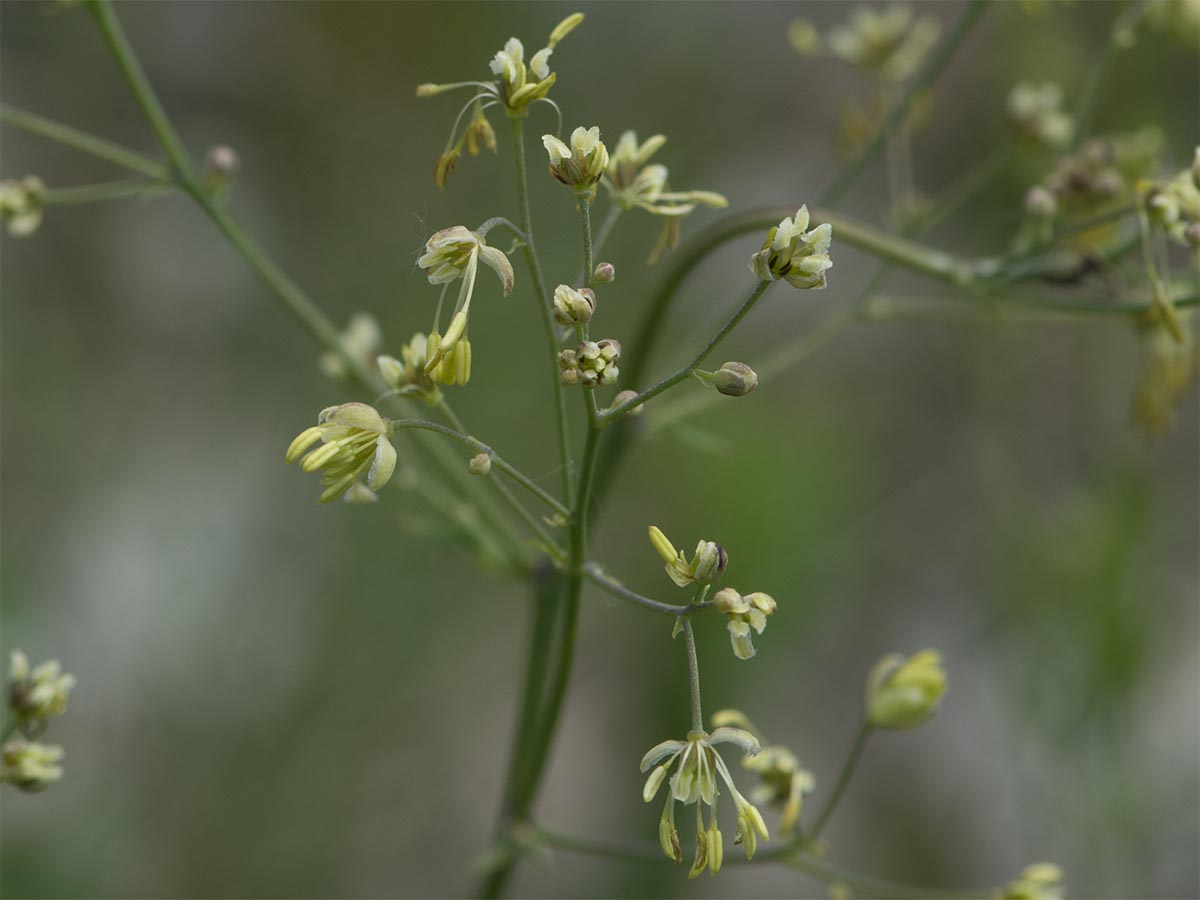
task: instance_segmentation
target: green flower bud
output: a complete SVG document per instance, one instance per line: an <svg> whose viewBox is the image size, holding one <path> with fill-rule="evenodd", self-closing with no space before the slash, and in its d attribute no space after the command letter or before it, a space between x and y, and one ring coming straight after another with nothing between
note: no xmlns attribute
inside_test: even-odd
<svg viewBox="0 0 1200 900"><path fill-rule="evenodd" d="M615 397L609 409L610 411L637 397L637 392L632 390L625 390L618 393ZM644 411L644 406L640 404L631 409L626 415L631 416L640 416Z"/></svg>
<svg viewBox="0 0 1200 900"><path fill-rule="evenodd" d="M902 730L916 727L931 719L947 689L947 679L941 664L940 654L934 650L925 650L906 658L899 654L887 655L874 666L868 676L865 693L866 717L869 724L875 727L893 730Z"/></svg>
<svg viewBox="0 0 1200 900"><path fill-rule="evenodd" d="M470 473L476 475L486 475L490 472L492 464L490 455L486 453L482 452L471 458L468 466Z"/></svg>
<svg viewBox="0 0 1200 900"><path fill-rule="evenodd" d="M697 545L692 564L694 581L700 585L708 584L717 579L725 572L728 564L728 555L722 546L714 542L708 541L702 541Z"/></svg>
<svg viewBox="0 0 1200 900"><path fill-rule="evenodd" d="M615 279L615 268L611 262L601 262L595 267L592 277L593 282L599 284L612 283Z"/></svg>
<svg viewBox="0 0 1200 900"><path fill-rule="evenodd" d="M758 378L754 370L744 363L733 361L724 363L714 374L712 381L717 391L724 395L736 397L746 396L757 388Z"/></svg>

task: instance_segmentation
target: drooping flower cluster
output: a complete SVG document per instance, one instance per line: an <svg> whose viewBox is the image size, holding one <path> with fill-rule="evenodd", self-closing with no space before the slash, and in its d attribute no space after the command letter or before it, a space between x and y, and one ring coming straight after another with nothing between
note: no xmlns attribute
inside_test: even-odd
<svg viewBox="0 0 1200 900"><path fill-rule="evenodd" d="M776 601L770 595L760 592L752 593L744 596L730 586L717 592L713 599L716 609L728 618L727 627L735 656L743 660L752 658L756 653L752 638L752 631L760 635L765 629L768 616L774 613L777 607Z"/></svg>
<svg viewBox="0 0 1200 900"><path fill-rule="evenodd" d="M934 650L924 650L906 658L899 654L891 654L880 660L869 673L865 691L866 721L873 727L892 730L905 730L920 726L932 717L947 689L947 677L942 667L940 654Z"/></svg>
<svg viewBox="0 0 1200 900"><path fill-rule="evenodd" d="M635 131L627 131L622 134L609 158L607 168L602 181L612 200L622 209L640 208L652 214L665 218L663 231L650 259L652 264L664 252L677 246L680 235L680 220L701 205L718 209L728 206L728 200L721 194L709 191L672 191L668 186L668 168L660 164L649 164L649 160L666 142L667 138L659 133L639 144Z"/></svg>
<svg viewBox="0 0 1200 900"><path fill-rule="evenodd" d="M62 778L63 770L61 763L65 755L61 746L49 745L17 738L7 741L0 750L0 782L12 784L23 791L32 793L42 791Z"/></svg>
<svg viewBox="0 0 1200 900"><path fill-rule="evenodd" d="M397 460L397 454L388 437L391 430L389 423L372 407L364 403L353 402L327 408L319 414L317 425L304 430L293 441L287 450L284 460L289 464L301 459L301 469L306 472L324 470L322 481L324 488L318 502L326 503L345 495L353 488L361 499L368 499L391 479ZM320 441L321 446L308 451Z"/></svg>
<svg viewBox="0 0 1200 900"><path fill-rule="evenodd" d="M1023 82L1014 86L1008 96L1007 105L1008 114L1020 137L1027 142L1051 149L1060 149L1066 146L1071 139L1074 128L1073 118L1062 109L1063 95L1061 87L1054 83L1032 84Z"/></svg>
<svg viewBox="0 0 1200 900"><path fill-rule="evenodd" d="M731 743L748 755L759 753L760 745L752 734L738 728L720 727L709 734L701 730L689 732L685 741L672 740L657 744L641 760L641 772L651 770L643 788L643 800L648 803L654 799L673 766L676 770L669 780L669 790L659 826L660 845L665 855L678 863L682 861L682 852L675 820L675 804L695 805L697 851L688 877L695 877L707 869L714 875L722 866L724 847L716 816L716 803L719 793L717 782L718 773L730 791L737 815L737 830L734 843L743 845L748 859L753 859L758 839L769 840L769 833L760 811L738 791L727 766L715 746L724 743ZM710 808L708 826L703 824L702 804Z"/></svg>
<svg viewBox="0 0 1200 900"><path fill-rule="evenodd" d="M547 44L526 62L524 44L515 37L510 38L491 60L489 67L496 80L487 82L472 80L443 84L420 84L416 92L418 97L431 97L447 91L469 88L477 92L462 108L452 127L446 146L435 167L435 181L441 189L465 146L470 155L478 155L480 144L495 152L496 140L492 127L485 114L487 107L501 105L510 117L523 117L533 103L541 101L549 102L548 95L557 77L548 66L554 48L585 19L582 13L576 13L561 21L550 34ZM473 112L461 135L459 127L468 110Z"/></svg>
<svg viewBox="0 0 1200 900"><path fill-rule="evenodd" d="M897 3L881 8L860 7L852 11L846 22L830 29L823 42L819 32L809 21L801 19L794 21L788 29L788 40L794 50L804 55L819 55L826 52L853 66L873 73L887 81L900 82L914 74L939 36L941 26L935 16L915 16L909 7Z"/></svg>
<svg viewBox="0 0 1200 900"><path fill-rule="evenodd" d="M780 809L780 831L785 838L793 832L801 814L803 797L815 790L815 778L810 771L802 767L796 755L786 746L768 743L763 735L744 714L737 710L728 709L712 714L713 727L731 726L741 728L753 734L763 747L759 753L742 757L742 767L759 775L760 783L750 791L750 798L757 804L769 804Z"/></svg>
<svg viewBox="0 0 1200 900"><path fill-rule="evenodd" d="M6 221L8 233L14 237L22 237L31 235L36 231L42 221L45 186L41 179L32 175L20 180L7 180L0 182L0 220Z"/></svg>
<svg viewBox="0 0 1200 900"><path fill-rule="evenodd" d="M594 195L596 183L601 179L609 163L609 156L606 146L600 139L599 127L584 128L580 126L571 133L569 146L554 135L546 134L541 137L549 158L549 170L558 181L584 193Z"/></svg>
<svg viewBox="0 0 1200 900"><path fill-rule="evenodd" d="M441 362L426 372L426 364L431 350L436 353L440 339L436 334L428 336L418 331L407 344L402 345L400 359L387 355L378 356L378 366L381 376L386 384L400 395L416 395L430 405L436 405L442 396L438 384L455 385L465 385L470 378L471 350L469 341L462 340L453 353L443 356Z"/></svg>
<svg viewBox="0 0 1200 900"><path fill-rule="evenodd" d="M461 285L450 323L444 335L439 334L440 302L433 328L426 341L424 372L443 384L466 384L470 374L471 349L467 333L470 307L480 261L492 268L500 278L504 296L508 295L514 287L514 273L507 255L498 249L487 245L483 236L462 226L453 226L434 233L426 243L426 252L417 261L419 268L426 269L429 282L435 285L447 285L461 278Z"/></svg>
<svg viewBox="0 0 1200 900"><path fill-rule="evenodd" d="M677 550L661 530L656 526L649 526L649 540L664 562L666 573L676 585L682 588L694 584L706 586L722 576L728 565L728 555L722 546L714 542L703 540L699 541L690 562L682 552Z"/></svg>
<svg viewBox="0 0 1200 900"><path fill-rule="evenodd" d="M761 281L785 280L798 289L822 289L826 287L826 271L833 266L829 256L832 228L828 222L809 230L810 217L806 205L802 205L794 217L784 219L770 231L762 247L750 260L750 269Z"/></svg>
<svg viewBox="0 0 1200 900"><path fill-rule="evenodd" d="M619 377L618 363L621 355L621 345L616 339L603 339L599 341L583 341L574 349L567 349L559 352L558 357L560 381L566 385L579 384L586 388L591 388L616 384Z"/></svg>

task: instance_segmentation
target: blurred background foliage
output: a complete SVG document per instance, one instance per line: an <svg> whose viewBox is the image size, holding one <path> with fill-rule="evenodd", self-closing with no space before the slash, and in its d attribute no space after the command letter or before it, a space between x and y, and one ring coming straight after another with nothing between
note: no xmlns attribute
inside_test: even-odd
<svg viewBox="0 0 1200 900"><path fill-rule="evenodd" d="M471 566L413 495L389 489L376 507L314 506L314 483L281 463L289 439L348 391L319 374L315 349L190 203L174 198L51 209L35 238L3 241L3 646L61 658L81 683L52 736L67 747L67 778L43 795L4 794L0 891L23 897L460 896L473 889L472 860L486 848L500 793L527 618L523 585ZM593 553L636 589L677 602L644 535L652 521L684 545L706 536L728 547L731 585L770 592L781 602L752 664L736 661L716 620L698 626L707 709L740 706L776 741L790 744L828 789L857 720L864 672L885 651L941 647L953 687L930 726L874 740L828 837L838 862L903 881L942 886L1002 884L1036 858L1061 862L1076 896L1198 896L1197 419L1193 393L1173 434L1152 443L1128 424L1139 346L1130 323L1108 320L1061 323L930 321L858 325L785 377L639 445L607 507ZM516 212L509 151L461 161L442 194L431 179L456 103L413 98L416 83L477 77L510 33L535 49L558 19L580 7L589 19L554 55L565 122L670 136L662 155L675 185L724 191L735 209L810 201L836 171L841 110L865 89L862 75L790 51L785 28L801 12L824 27L846 13L839 3L441 4L192 2L116 6L188 146L234 145L243 165L231 204L246 226L339 322L362 309L379 318L389 352L429 322L435 295L413 263L432 229ZM582 834L653 839L659 810L642 805L637 762L646 747L687 727L683 648L657 618L590 590L570 698L540 807L543 820ZM1016 80L1060 80L1071 104L1112 23L1113 3L995 4L942 78L914 149L917 185L932 192L1006 139L1005 97ZM28 2L1 7L3 100L159 155L88 18L69 6ZM540 329L522 268L513 297L481 296L474 309L475 378L452 398L470 428L552 489L556 482ZM525 864L513 889L518 896L823 896L824 887L780 866L739 867L690 883L673 867L557 854L551 865ZM1167 172L1186 164L1198 133L1196 49L1153 33L1119 56L1096 113L1099 132L1156 123L1167 134ZM720 355L749 361L813 329L860 290L872 265L836 240L829 291L774 291ZM677 365L743 289L753 237L718 252L688 284L652 371ZM1020 217L1023 192L1042 169L1020 164L928 241L964 253L1003 251ZM657 275L641 265L658 223L629 213L604 254L619 270L600 310L604 333L626 338ZM577 228L568 192L544 176L533 142L533 209L551 281L570 279L577 265ZM37 173L53 188L111 178L107 165L6 127L3 176ZM880 222L887 212L881 166L854 191L845 211ZM928 293L929 283L901 276L898 292ZM921 5L947 22L959 5Z"/></svg>

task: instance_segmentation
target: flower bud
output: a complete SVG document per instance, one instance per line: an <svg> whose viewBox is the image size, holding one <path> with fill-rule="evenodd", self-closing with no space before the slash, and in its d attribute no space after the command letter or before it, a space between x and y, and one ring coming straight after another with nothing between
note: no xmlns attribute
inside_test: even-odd
<svg viewBox="0 0 1200 900"><path fill-rule="evenodd" d="M565 284L561 284L555 289L553 301L553 315L556 322L564 326L585 324L590 321L595 310L596 300L594 292L587 288L577 290Z"/></svg>
<svg viewBox="0 0 1200 900"><path fill-rule="evenodd" d="M625 390L620 392L615 396L612 404L609 408L610 411L634 399L638 396L637 392L632 390ZM644 407L641 403L629 410L626 415L631 416L640 416L644 411Z"/></svg>
<svg viewBox="0 0 1200 900"><path fill-rule="evenodd" d="M744 597L734 588L726 587L717 592L714 596L713 601L718 611L727 615L738 615L746 613L750 608Z"/></svg>
<svg viewBox="0 0 1200 900"><path fill-rule="evenodd" d="M701 541L697 546L693 560L693 579L700 584L708 584L720 577L726 570L728 563L728 556L724 548L714 542L708 541Z"/></svg>
<svg viewBox="0 0 1200 900"><path fill-rule="evenodd" d="M615 268L611 262L601 262L595 267L592 277L593 282L599 284L612 283L615 279Z"/></svg>
<svg viewBox="0 0 1200 900"><path fill-rule="evenodd" d="M206 186L212 189L219 189L228 186L236 175L240 168L240 158L234 149L226 145L217 145L208 150L204 160L202 171L202 178Z"/></svg>
<svg viewBox="0 0 1200 900"><path fill-rule="evenodd" d="M939 653L933 650L925 650L906 658L899 654L891 654L880 660L869 673L865 691L866 717L869 724L875 727L896 730L910 729L919 726L931 718L947 688L947 681Z"/></svg>
<svg viewBox="0 0 1200 900"><path fill-rule="evenodd" d="M723 364L713 375L713 384L719 393L729 396L738 397L747 395L756 389L758 381L757 374L746 364L734 361L730 361Z"/></svg>
<svg viewBox="0 0 1200 900"><path fill-rule="evenodd" d="M472 458L469 463L468 468L470 473L476 475L487 475L490 471L492 464L491 458L488 453L482 452Z"/></svg>
<svg viewBox="0 0 1200 900"><path fill-rule="evenodd" d="M12 784L25 792L38 792L61 779L63 772L61 764L64 754L62 747L15 739L4 744L0 752L0 781Z"/></svg>

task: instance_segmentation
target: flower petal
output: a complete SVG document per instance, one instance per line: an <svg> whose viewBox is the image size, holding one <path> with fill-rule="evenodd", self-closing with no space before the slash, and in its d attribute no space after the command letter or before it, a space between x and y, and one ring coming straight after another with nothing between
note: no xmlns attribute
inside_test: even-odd
<svg viewBox="0 0 1200 900"><path fill-rule="evenodd" d="M680 752L687 747L687 742L676 740L663 742L650 749L643 758L640 765L640 771L645 772L666 757Z"/></svg>
<svg viewBox="0 0 1200 900"><path fill-rule="evenodd" d="M739 728L725 726L714 729L709 738L709 744L732 743L741 749L744 755L752 756L760 752L762 748L757 738L750 732Z"/></svg>

